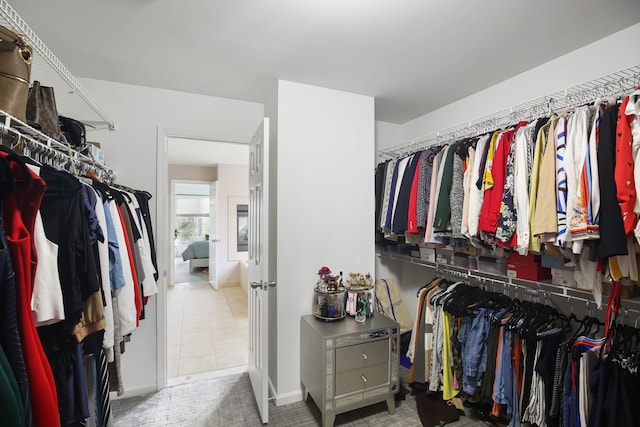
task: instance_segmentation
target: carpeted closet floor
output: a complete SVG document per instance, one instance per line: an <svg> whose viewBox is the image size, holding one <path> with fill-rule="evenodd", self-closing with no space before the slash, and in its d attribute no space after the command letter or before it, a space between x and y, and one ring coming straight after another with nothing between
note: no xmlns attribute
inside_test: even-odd
<svg viewBox="0 0 640 427"><path fill-rule="evenodd" d="M168 387L157 393L112 402L114 420L116 426L127 427L135 426L144 427L176 426L187 427L222 426L229 427L252 426L262 426L251 390L248 374L244 372L218 377L213 377L209 374L194 376L180 384ZM417 427L421 425L416 406L416 397L408 394L405 399L397 403L395 415L388 415L384 402L347 413L336 415L335 426L370 427ZM311 399L307 402L299 402L278 407L271 401L270 406L269 426L288 427L321 426L321 414ZM452 427L484 426L489 425L470 416L462 416L458 422L447 424Z"/></svg>

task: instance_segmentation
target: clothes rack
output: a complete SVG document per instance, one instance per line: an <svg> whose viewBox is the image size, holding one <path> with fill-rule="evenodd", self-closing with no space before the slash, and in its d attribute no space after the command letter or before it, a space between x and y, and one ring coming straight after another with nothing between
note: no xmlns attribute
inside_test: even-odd
<svg viewBox="0 0 640 427"><path fill-rule="evenodd" d="M623 70L523 103L429 134L418 137L411 140L379 151L377 156L379 161L401 157L437 144L441 144L464 138L477 136L509 125L524 120L529 120L547 115L551 113L577 107L592 102L598 98L607 98L616 97L631 91L640 85L640 64Z"/></svg>
<svg viewBox="0 0 640 427"><path fill-rule="evenodd" d="M391 254L384 254L394 260L402 261L434 269L435 275L447 278L456 281L460 281L472 284L486 290L496 291L501 288L507 296L521 296L525 298L537 298L552 302L552 297L567 303L569 307L573 307L575 302L584 303L585 311L599 310L589 291L568 287L492 274L450 265L445 265L435 262L426 261L406 256ZM621 311L636 313L638 317L628 323L640 326L640 301L626 299Z"/></svg>
<svg viewBox="0 0 640 427"><path fill-rule="evenodd" d="M71 146L61 143L34 129L23 122L0 110L0 137L12 136L14 140L10 148L17 149L27 156L55 167L61 167L78 176L86 175L90 171L105 183L114 183L116 174L109 168L98 163L93 159L86 155L74 150Z"/></svg>

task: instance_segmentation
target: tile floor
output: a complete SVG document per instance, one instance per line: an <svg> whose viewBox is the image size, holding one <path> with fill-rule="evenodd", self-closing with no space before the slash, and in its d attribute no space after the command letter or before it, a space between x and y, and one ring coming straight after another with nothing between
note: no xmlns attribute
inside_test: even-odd
<svg viewBox="0 0 640 427"><path fill-rule="evenodd" d="M216 291L207 283L178 284L167 289L168 379L247 365L248 321L247 294L239 287L223 287Z"/></svg>

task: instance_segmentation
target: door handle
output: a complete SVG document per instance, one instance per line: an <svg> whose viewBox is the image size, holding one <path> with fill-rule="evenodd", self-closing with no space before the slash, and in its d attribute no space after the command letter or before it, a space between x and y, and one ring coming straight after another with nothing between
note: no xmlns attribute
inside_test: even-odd
<svg viewBox="0 0 640 427"><path fill-rule="evenodd" d="M275 281L271 282L265 282L261 280L260 282L250 282L249 286L253 289L258 289L267 290L268 287L273 287L277 286Z"/></svg>
<svg viewBox="0 0 640 427"><path fill-rule="evenodd" d="M209 241L213 243L220 242L220 239L212 239L214 240L211 240Z"/></svg>

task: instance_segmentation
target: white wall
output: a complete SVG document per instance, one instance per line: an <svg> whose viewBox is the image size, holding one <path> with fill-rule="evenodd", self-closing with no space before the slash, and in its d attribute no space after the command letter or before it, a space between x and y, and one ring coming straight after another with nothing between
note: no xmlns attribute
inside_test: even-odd
<svg viewBox="0 0 640 427"><path fill-rule="evenodd" d="M169 183L172 180L196 181L209 182L215 181L218 179L217 166L208 166L184 165L170 164L168 170Z"/></svg>
<svg viewBox="0 0 640 427"><path fill-rule="evenodd" d="M375 135L376 149L378 150L402 143L404 141L403 130L403 126L401 125L379 121L375 121Z"/></svg>
<svg viewBox="0 0 640 427"><path fill-rule="evenodd" d="M168 181L166 172L163 180L159 181L156 167L158 135L163 133L210 136L210 139L249 140L264 114L262 104L178 92L90 79L81 79L82 84L117 123L117 131L96 131L89 134L88 140L101 142L107 162L117 172L117 182L134 188L148 191L154 196L150 202L153 223L156 228L168 229ZM163 315L166 291L163 280L167 265L166 257L171 255L169 235L155 231L158 247L158 266L160 271L159 296L151 298L146 308L146 318L135 332L122 359L124 388L129 394L151 391L163 386L166 374L158 372L158 362L166 357L157 351L158 340L163 341L165 336ZM158 202L166 209L159 213Z"/></svg>
<svg viewBox="0 0 640 427"><path fill-rule="evenodd" d="M476 119L543 96L640 64L640 50L637 45L640 38L640 23L520 74L512 78L425 115L403 124L403 140L407 141ZM500 66L489 61L485 64L478 64L479 67Z"/></svg>
<svg viewBox="0 0 640 427"><path fill-rule="evenodd" d="M325 264L335 271L347 271L372 272L375 264L373 227L374 185L374 99L370 97L280 80L278 93L277 204L277 288L278 309L277 316L277 404L301 400L299 316L312 313L311 303L318 269Z"/></svg>
<svg viewBox="0 0 640 427"><path fill-rule="evenodd" d="M218 165L217 207L217 238L219 241L216 246L217 268L217 278L219 283L240 281L240 260L229 260L229 235L228 231L229 227L228 204L230 196L239 196L248 197L248 166L226 165ZM249 156L247 147L247 158Z"/></svg>
<svg viewBox="0 0 640 427"><path fill-rule="evenodd" d="M407 142L414 138L433 133L508 108L584 82L640 64L640 50L637 45L640 38L640 23L628 28L521 74L473 95L450 104L429 114L417 118L402 125L402 139L394 142L390 138L382 139L378 138L378 149ZM415 290L431 273L404 263L384 260L376 262L376 278L395 278L401 286L405 300L410 308L413 316L417 304ZM479 66L494 66L490 62ZM389 131L381 134L389 136Z"/></svg>

